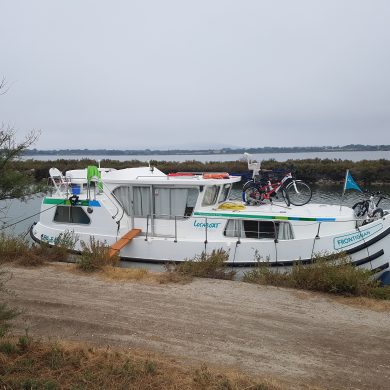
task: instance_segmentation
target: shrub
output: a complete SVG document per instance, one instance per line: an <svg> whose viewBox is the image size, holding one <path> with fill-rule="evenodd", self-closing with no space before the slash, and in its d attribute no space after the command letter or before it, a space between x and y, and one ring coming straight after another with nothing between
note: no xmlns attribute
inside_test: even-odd
<svg viewBox="0 0 390 390"><path fill-rule="evenodd" d="M79 237L72 231L68 231L67 229L64 233L60 233L55 239L53 248L52 248L54 260L59 261L65 261L68 259L69 251L74 250L77 242L79 241Z"/></svg>
<svg viewBox="0 0 390 390"><path fill-rule="evenodd" d="M0 343L0 352L8 355L13 354L17 352L17 348L16 347L13 343L6 341Z"/></svg>
<svg viewBox="0 0 390 390"><path fill-rule="evenodd" d="M69 251L74 249L76 244L78 240L78 236L72 231L65 231L64 233L60 233L54 240L54 244L52 247L49 243L41 242L39 245L33 244L29 250L24 253L18 259L18 263L24 266L38 266L42 265L47 261L65 261L68 259Z"/></svg>
<svg viewBox="0 0 390 390"><path fill-rule="evenodd" d="M12 236L6 235L3 231L0 235L0 264L3 263L12 262L17 260L28 254L30 247L26 239L19 236Z"/></svg>
<svg viewBox="0 0 390 390"><path fill-rule="evenodd" d="M27 330L26 328L26 333L24 336L20 336L18 340L17 345L20 350L24 352L28 350L30 347L32 343L32 339L28 334Z"/></svg>
<svg viewBox="0 0 390 390"><path fill-rule="evenodd" d="M232 280L237 272L228 268L226 263L230 254L222 249L214 250L209 254L203 252L192 259L186 260L180 263L166 266L167 270L171 272L176 272L183 275L197 277Z"/></svg>
<svg viewBox="0 0 390 390"><path fill-rule="evenodd" d="M390 296L387 292L378 292L383 290L379 288L379 282L373 279L371 271L355 267L351 262L349 257L344 254L322 254L314 257L312 264L304 264L297 262L294 264L291 271L283 271L272 269L265 263L259 263L258 267L245 273L243 280L251 283L264 284L317 291L350 296L370 296L385 299Z"/></svg>
<svg viewBox="0 0 390 390"><path fill-rule="evenodd" d="M118 254L113 255L115 256L110 256L110 247L105 243L103 243L98 240L96 240L94 236L91 236L89 244L87 244L83 241L80 242L82 250L78 264L80 269L86 272L91 272L99 270L108 265L114 266L119 263L119 258Z"/></svg>

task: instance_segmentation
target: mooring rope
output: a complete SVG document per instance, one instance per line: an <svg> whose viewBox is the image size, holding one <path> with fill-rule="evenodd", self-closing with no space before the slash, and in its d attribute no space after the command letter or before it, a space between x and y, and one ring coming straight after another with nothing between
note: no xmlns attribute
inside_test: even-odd
<svg viewBox="0 0 390 390"><path fill-rule="evenodd" d="M38 215L42 214L42 213L47 211L53 208L57 207L57 205L52 206L44 210L29 216L22 219L18 221L11 224L10 224L0 227L0 231L1 231L14 226L31 218Z"/></svg>

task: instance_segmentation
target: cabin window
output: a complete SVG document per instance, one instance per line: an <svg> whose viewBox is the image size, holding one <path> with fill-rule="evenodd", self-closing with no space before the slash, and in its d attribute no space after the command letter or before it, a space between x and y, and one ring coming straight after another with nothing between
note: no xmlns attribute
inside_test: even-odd
<svg viewBox="0 0 390 390"><path fill-rule="evenodd" d="M179 188L153 187L154 214L158 218L188 217L191 216L199 194L199 188ZM114 196L119 202L121 206L125 211L127 215L133 215L136 217L145 217L151 214L151 210L150 187L143 187L137 186L133 187L134 207L134 213L131 201L131 186L119 186L113 192Z"/></svg>
<svg viewBox="0 0 390 390"><path fill-rule="evenodd" d="M219 191L220 186L214 185L210 186L207 186L206 188L202 202L202 206L208 206L213 205L216 203Z"/></svg>
<svg viewBox="0 0 390 390"><path fill-rule="evenodd" d="M116 199L117 199L121 206L123 208L127 215L131 215L131 204L130 187L128 186L121 186L114 189L113 193Z"/></svg>
<svg viewBox="0 0 390 390"><path fill-rule="evenodd" d="M197 188L189 188L188 191L188 193L186 205L184 216L186 217L190 217L192 214L199 196L199 189Z"/></svg>
<svg viewBox="0 0 390 390"><path fill-rule="evenodd" d="M154 200L155 214L156 218L165 218L186 217L191 216L198 196L199 190L195 188L168 188L156 187L154 190Z"/></svg>
<svg viewBox="0 0 390 390"><path fill-rule="evenodd" d="M151 215L151 206L150 187L133 186L133 201L134 217L146 217Z"/></svg>
<svg viewBox="0 0 390 390"><path fill-rule="evenodd" d="M131 200L131 186L121 186L116 188L113 192L114 195L127 215L133 215L136 217L146 217L151 214L151 206L150 187L146 187L136 186L133 187L133 206Z"/></svg>
<svg viewBox="0 0 390 390"><path fill-rule="evenodd" d="M90 218L85 212L82 207L74 206L57 206L54 216L54 221L60 223L83 224L90 224Z"/></svg>
<svg viewBox="0 0 390 390"><path fill-rule="evenodd" d="M226 226L224 233L225 236L230 237L252 238L259 239L272 239L285 240L294 239L293 234L291 226L289 222L269 221L241 220L229 220Z"/></svg>
<svg viewBox="0 0 390 390"><path fill-rule="evenodd" d="M220 192L219 198L218 199L218 203L225 202L227 199L230 192L231 186L231 184L225 184L222 188Z"/></svg>

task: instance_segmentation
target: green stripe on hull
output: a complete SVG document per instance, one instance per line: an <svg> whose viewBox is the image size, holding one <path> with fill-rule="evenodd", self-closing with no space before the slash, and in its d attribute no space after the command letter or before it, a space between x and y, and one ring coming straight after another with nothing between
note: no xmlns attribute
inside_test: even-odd
<svg viewBox="0 0 390 390"><path fill-rule="evenodd" d="M44 198L43 204L62 205L72 206L70 200L66 199L46 198ZM98 201L94 200L78 200L76 204L77 206L100 207L100 203Z"/></svg>
<svg viewBox="0 0 390 390"><path fill-rule="evenodd" d="M319 218L297 217L277 216L263 215L243 214L233 213L229 214L223 213L201 212L194 212L194 216L211 217L237 218L244 219L250 219L273 220L286 220L319 222L333 222L337 220L334 218Z"/></svg>

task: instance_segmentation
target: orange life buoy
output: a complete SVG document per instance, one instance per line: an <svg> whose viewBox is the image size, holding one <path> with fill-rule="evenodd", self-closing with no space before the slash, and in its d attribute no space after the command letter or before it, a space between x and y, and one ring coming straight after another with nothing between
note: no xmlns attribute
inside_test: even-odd
<svg viewBox="0 0 390 390"><path fill-rule="evenodd" d="M194 173L184 172L178 172L176 173L170 173L167 175L173 177L182 176L192 176L196 175Z"/></svg>
<svg viewBox="0 0 390 390"><path fill-rule="evenodd" d="M230 177L228 173L224 172L225 173L204 173L203 176L204 179L228 179Z"/></svg>

